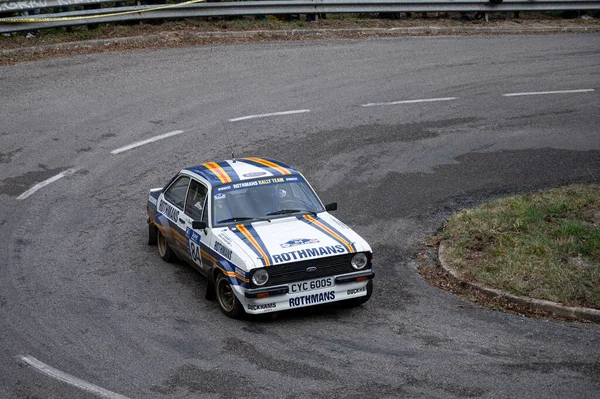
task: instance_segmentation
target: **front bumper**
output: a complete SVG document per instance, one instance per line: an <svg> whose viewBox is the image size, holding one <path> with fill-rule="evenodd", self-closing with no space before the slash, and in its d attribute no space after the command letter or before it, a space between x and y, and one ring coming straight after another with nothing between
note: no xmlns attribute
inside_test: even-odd
<svg viewBox="0 0 600 399"><path fill-rule="evenodd" d="M246 290L238 286L236 288L236 293L246 312L250 314L259 314L315 305L340 301L365 296L367 295L367 284L369 280L374 278L374 273L372 269L348 274L333 276L335 283L332 287L330 287L297 293L290 293L288 285Z"/></svg>

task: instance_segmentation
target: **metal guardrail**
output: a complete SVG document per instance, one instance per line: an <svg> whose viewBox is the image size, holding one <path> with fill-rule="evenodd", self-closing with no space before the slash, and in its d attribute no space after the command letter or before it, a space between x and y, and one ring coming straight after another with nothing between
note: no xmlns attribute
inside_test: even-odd
<svg viewBox="0 0 600 399"><path fill-rule="evenodd" d="M600 10L600 0L504 0L499 5L486 0L335 0L243 1L207 3L202 0L192 0L177 4L143 5L114 7L116 1L100 0L0 0L0 13L18 13L25 10L46 9L50 11L55 7L74 6L78 7L93 5L97 7L103 3L112 3L110 8L87 9L58 13L44 13L37 15L0 17L0 33L24 31L85 24L143 20L198 17L296 14L335 13L388 13L411 12L466 12L473 11L486 12L531 11Z"/></svg>

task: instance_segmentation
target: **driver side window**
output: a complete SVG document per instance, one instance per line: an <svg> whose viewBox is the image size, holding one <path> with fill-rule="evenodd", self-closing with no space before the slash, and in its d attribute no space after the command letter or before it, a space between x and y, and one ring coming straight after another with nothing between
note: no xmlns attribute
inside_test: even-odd
<svg viewBox="0 0 600 399"><path fill-rule="evenodd" d="M206 199L208 190L206 186L203 185L195 180L192 180L190 184L186 199L185 206L185 213L189 216L194 220L198 221L203 220L207 220L207 213L205 210Z"/></svg>
<svg viewBox="0 0 600 399"><path fill-rule="evenodd" d="M186 193L190 178L186 176L182 176L177 179L168 189L164 194L164 198L169 202L181 210L183 210Z"/></svg>

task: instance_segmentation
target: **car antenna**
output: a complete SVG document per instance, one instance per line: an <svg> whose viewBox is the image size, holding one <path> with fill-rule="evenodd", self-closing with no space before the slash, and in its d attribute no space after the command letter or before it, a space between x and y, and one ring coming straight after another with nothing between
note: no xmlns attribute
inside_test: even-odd
<svg viewBox="0 0 600 399"><path fill-rule="evenodd" d="M227 140L231 150L232 162L235 163L236 161L233 149L232 143L229 137L228 132L223 119L222 118L222 123Z"/></svg>

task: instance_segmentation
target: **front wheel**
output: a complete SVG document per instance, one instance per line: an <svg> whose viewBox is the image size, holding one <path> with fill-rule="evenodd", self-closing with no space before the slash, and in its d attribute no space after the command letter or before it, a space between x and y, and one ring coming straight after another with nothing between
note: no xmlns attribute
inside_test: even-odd
<svg viewBox="0 0 600 399"><path fill-rule="evenodd" d="M366 287L367 289L367 294L364 296L347 300L341 302L342 306L347 307L356 307L361 305L367 302L370 298L372 294L373 290L373 281L369 280Z"/></svg>
<svg viewBox="0 0 600 399"><path fill-rule="evenodd" d="M220 273L217 278L215 284L215 291L218 303L223 313L232 318L240 318L243 314L242 306L241 304L235 295L234 291L228 279L224 274Z"/></svg>

